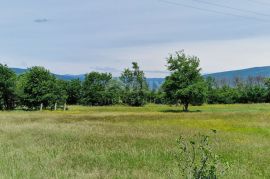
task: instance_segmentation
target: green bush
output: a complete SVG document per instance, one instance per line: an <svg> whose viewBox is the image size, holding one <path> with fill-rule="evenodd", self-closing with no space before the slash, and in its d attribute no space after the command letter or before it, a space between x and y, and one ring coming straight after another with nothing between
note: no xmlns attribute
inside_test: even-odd
<svg viewBox="0 0 270 179"><path fill-rule="evenodd" d="M225 171L226 171L223 166L219 160L219 156L215 154L209 143L209 137L205 135L197 135L199 136L195 136L193 140L186 140L182 137L180 137L177 141L178 147L178 151L175 156L179 167L184 178L193 179L213 179L220 178L218 177L224 175Z"/></svg>

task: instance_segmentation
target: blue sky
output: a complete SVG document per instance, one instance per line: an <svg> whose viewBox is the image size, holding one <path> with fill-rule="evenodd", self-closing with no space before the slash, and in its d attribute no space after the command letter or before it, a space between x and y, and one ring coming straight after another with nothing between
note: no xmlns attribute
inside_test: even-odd
<svg viewBox="0 0 270 179"><path fill-rule="evenodd" d="M270 3L265 0L218 0L214 1L206 0L84 0L48 0L44 1L30 0L12 0L1 2L0 11L0 62L5 63L12 67L30 67L36 65L44 66L53 72L63 74L80 74L91 71L110 72L117 77L123 68L130 66L132 61L138 61L142 69L146 71L147 77L160 77L166 75L166 57L175 51L183 49L188 53L200 57L204 73L236 69L257 66L265 66L270 65Z"/></svg>

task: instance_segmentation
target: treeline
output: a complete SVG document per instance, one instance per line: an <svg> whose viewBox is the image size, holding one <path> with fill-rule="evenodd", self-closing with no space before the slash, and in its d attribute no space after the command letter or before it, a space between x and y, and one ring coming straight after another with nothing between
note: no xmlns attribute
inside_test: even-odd
<svg viewBox="0 0 270 179"><path fill-rule="evenodd" d="M216 80L212 77L208 77L204 79L207 90L206 98L202 102L209 104L233 104L264 103L270 103L270 79L259 76L255 77L250 77L246 79L242 79L235 76L234 83L233 83L226 79L222 80ZM151 99L152 103L162 104L166 104L170 103L167 98L162 86L159 90L151 92Z"/></svg>
<svg viewBox="0 0 270 179"><path fill-rule="evenodd" d="M200 62L198 57L186 55L183 50L167 57L168 69L171 73L165 80L164 84L157 90L150 90L147 84L144 72L141 70L136 62L132 63L132 68L124 69L119 78L113 78L110 73L105 73L93 72L86 74L85 80L81 81L79 79L67 81L57 79L50 71L42 67L33 67L29 69L23 74L18 76L10 69L5 65L0 64L0 110L11 110L17 108L28 110L50 109L55 110L58 108L66 109L66 104L73 105L101 106L108 105L123 104L133 106L142 106L147 103L166 104L178 104L183 106L183 110L188 111L189 105L200 105L204 103L215 104L254 103L266 103L270 102L270 79L259 77L252 77L245 79L235 78L233 82L229 82L225 80L217 81L211 77L203 78L201 74Z"/></svg>
<svg viewBox="0 0 270 179"><path fill-rule="evenodd" d="M246 103L270 103L270 79L258 76L243 79L236 77L231 81L224 79L220 80L216 80L210 77L204 78L201 75L201 71L199 58L195 56L190 56L185 54L184 51L180 51L175 54L168 57L167 60L168 66L167 64L168 69L171 73L170 76L166 77L165 81L161 88L156 92L151 93L151 99L154 103L163 104L181 104L184 111L188 111L189 104L196 105L200 105L204 103L213 104L223 104Z"/></svg>
<svg viewBox="0 0 270 179"><path fill-rule="evenodd" d="M207 87L208 93L207 102L210 104L223 104L246 103L269 103L270 101L270 79L259 76L255 76L257 77L250 77L246 79L242 79L237 77L234 78L233 82L231 82L224 80L220 81L216 81L212 78L208 77L206 80Z"/></svg>
<svg viewBox="0 0 270 179"><path fill-rule="evenodd" d="M17 76L8 66L0 64L0 110L11 110L17 108L29 110L50 109L56 109L60 107L66 110L66 104L74 105L77 104L92 106L99 106L119 104L126 104L132 106L141 106L146 103L149 91L144 73L139 67L135 61L132 65L132 69L126 68L119 79L114 79L110 73L103 73L93 72L86 74L84 82L79 80L79 79L67 81L57 79L50 71L42 67L33 67L27 70L24 74Z"/></svg>

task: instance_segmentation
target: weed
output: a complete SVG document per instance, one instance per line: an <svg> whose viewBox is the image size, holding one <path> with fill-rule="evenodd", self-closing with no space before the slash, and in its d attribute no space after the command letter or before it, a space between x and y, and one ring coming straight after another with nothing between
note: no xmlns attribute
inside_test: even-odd
<svg viewBox="0 0 270 179"><path fill-rule="evenodd" d="M196 136L191 140L185 140L182 136L178 139L177 140L178 147L180 151L180 152L176 154L176 158L180 169L182 174L185 178L192 179L215 179L219 177L217 176L222 176L228 168L225 170L219 159L219 155L215 154L210 144L209 143L209 137L210 136L198 134L200 135ZM216 130L211 130L215 133L216 133Z"/></svg>

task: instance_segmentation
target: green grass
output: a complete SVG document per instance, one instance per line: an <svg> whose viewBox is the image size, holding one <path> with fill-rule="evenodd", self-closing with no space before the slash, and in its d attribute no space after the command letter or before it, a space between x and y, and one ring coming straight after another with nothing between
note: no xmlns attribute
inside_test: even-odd
<svg viewBox="0 0 270 179"><path fill-rule="evenodd" d="M47 111L41 112L25 112L21 111L7 112L0 112L0 178L179 178L180 174L174 156L176 149L176 139L181 135L187 138L199 133L204 134L211 134L211 129L215 129L219 132L211 137L213 148L221 157L221 161L227 161L232 165L225 178L270 178L270 105L266 104L250 105L207 105L199 107L191 107L191 113L181 113L180 108L158 105L149 105L145 107L135 108L121 106L103 107L91 107L71 106L67 112L60 111L54 112Z"/></svg>

